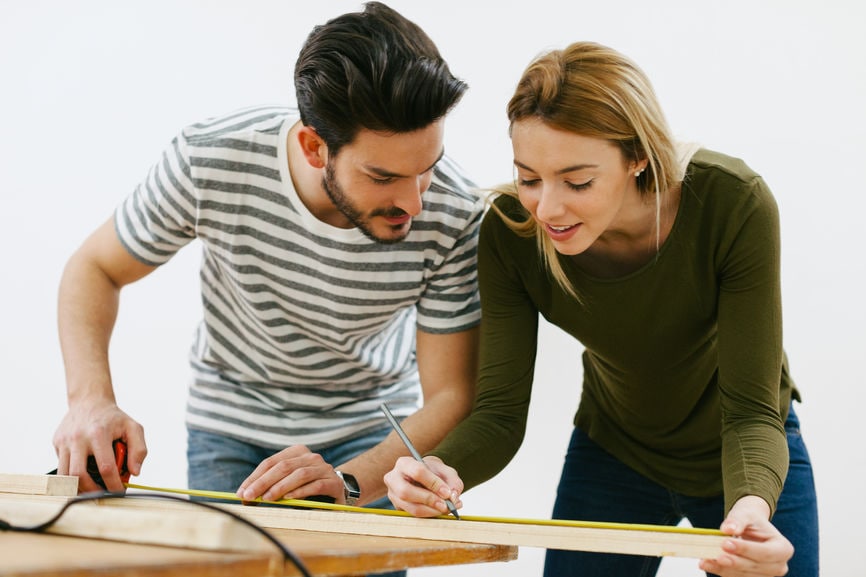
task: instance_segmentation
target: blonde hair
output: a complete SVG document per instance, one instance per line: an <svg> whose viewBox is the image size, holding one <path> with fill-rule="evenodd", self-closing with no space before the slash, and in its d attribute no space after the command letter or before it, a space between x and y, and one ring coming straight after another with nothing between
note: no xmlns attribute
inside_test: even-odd
<svg viewBox="0 0 866 577"><path fill-rule="evenodd" d="M537 118L552 127L589 137L607 140L617 145L626 161L647 161L646 169L635 179L641 195L656 195L656 229L660 231L661 196L682 181L684 171L678 157L675 143L648 77L635 63L613 49L591 42L576 42L561 50L553 50L537 56L525 70L507 107L507 115L511 125L522 119ZM497 209L500 215L516 234L527 237L535 236L542 260L558 284L575 298L579 297L560 264L557 252L549 238L528 214L526 220L512 220ZM494 188L493 193L517 196L516 185L510 184Z"/></svg>

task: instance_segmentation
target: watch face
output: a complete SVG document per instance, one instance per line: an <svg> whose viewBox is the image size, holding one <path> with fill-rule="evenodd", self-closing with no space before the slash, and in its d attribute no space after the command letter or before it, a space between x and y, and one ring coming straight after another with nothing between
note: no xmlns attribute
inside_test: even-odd
<svg viewBox="0 0 866 577"><path fill-rule="evenodd" d="M343 474L344 483L349 491L360 495L360 490L359 485L356 479L352 474Z"/></svg>
<svg viewBox="0 0 866 577"><path fill-rule="evenodd" d="M360 488L356 479L353 475L339 471L334 471L342 478L344 485L344 494L347 505L354 505L360 497Z"/></svg>

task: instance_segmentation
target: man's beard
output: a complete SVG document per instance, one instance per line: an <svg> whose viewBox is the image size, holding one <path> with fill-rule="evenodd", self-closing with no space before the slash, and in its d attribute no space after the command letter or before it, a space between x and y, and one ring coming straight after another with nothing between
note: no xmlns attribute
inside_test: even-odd
<svg viewBox="0 0 866 577"><path fill-rule="evenodd" d="M336 179L335 173L332 163L328 162L325 167L325 173L322 179L322 186L331 201L344 216L367 237L376 242L384 244L393 244L404 240L408 233L396 238L382 238L375 235L370 224L370 219L377 216L390 217L400 217L406 215L405 211L396 207L392 207L388 209L375 209L366 217L353 205Z"/></svg>

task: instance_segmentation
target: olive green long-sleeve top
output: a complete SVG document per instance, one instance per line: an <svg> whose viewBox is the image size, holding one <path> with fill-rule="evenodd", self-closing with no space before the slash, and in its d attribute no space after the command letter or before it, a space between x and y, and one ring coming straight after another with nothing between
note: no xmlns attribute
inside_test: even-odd
<svg viewBox="0 0 866 577"><path fill-rule="evenodd" d="M788 456L784 423L792 395L800 399L788 374L782 343L779 219L777 205L765 182L740 160L700 149L687 166L678 212L671 231L655 259L629 275L613 279L592 278L560 254L563 267L581 298L580 302L561 289L544 268L533 238L518 237L492 209L482 224L478 262L482 304L481 365L474 411L432 453L457 470L468 489L499 473L515 455L524 437L535 366L539 313L584 345L582 393L574 423L606 450L639 473L675 491L694 496L725 495L726 511L743 495L761 495L774 509L787 472ZM568 395L576 386L566 378L536 384L538 395ZM515 198L500 196L495 204L516 220L528 218Z"/></svg>

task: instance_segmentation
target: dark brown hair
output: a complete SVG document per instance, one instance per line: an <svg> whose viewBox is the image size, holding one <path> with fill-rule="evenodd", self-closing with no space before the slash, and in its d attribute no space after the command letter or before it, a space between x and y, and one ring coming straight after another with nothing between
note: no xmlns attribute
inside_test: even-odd
<svg viewBox="0 0 866 577"><path fill-rule="evenodd" d="M423 128L444 117L460 99L468 87L465 82L455 78L433 42L421 28L384 4L370 1L362 12L343 14L313 29L299 55L295 69L295 88L301 120L306 125L314 128L327 144L330 154L335 155L341 147L351 142L361 129L393 133L405 133Z"/></svg>

